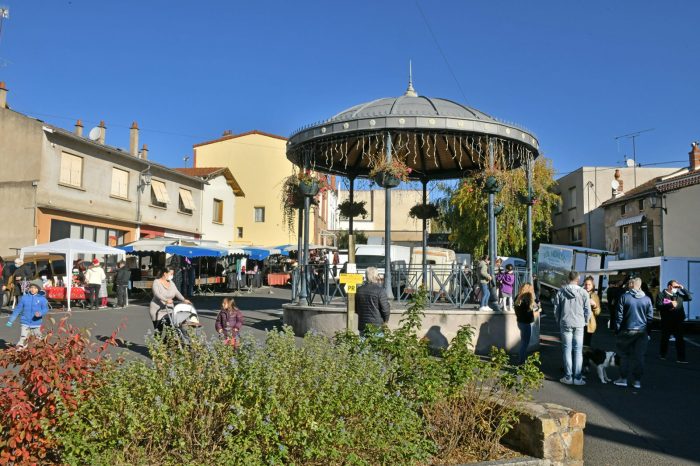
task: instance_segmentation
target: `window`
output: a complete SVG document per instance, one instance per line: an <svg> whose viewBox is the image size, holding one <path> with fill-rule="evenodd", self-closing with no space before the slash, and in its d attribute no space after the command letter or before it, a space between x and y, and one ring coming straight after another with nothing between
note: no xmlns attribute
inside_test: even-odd
<svg viewBox="0 0 700 466"><path fill-rule="evenodd" d="M265 222L265 207L255 207L254 209L254 213L255 219L254 217L255 222Z"/></svg>
<svg viewBox="0 0 700 466"><path fill-rule="evenodd" d="M555 205L555 214L561 214L563 210L563 200L560 193L558 193L559 198Z"/></svg>
<svg viewBox="0 0 700 466"><path fill-rule="evenodd" d="M117 197L128 199L129 172L124 170L113 167L112 172L112 176L111 195Z"/></svg>
<svg viewBox="0 0 700 466"><path fill-rule="evenodd" d="M582 229L581 225L577 225L579 226L575 226L570 229L570 241L573 243L581 242L582 240Z"/></svg>
<svg viewBox="0 0 700 466"><path fill-rule="evenodd" d="M243 227L237 227L237 237L239 238L243 238Z"/></svg>
<svg viewBox="0 0 700 466"><path fill-rule="evenodd" d="M644 210L644 199L640 199L638 202L638 207L640 211L640 212Z"/></svg>
<svg viewBox="0 0 700 466"><path fill-rule="evenodd" d="M631 209L631 205L626 203L621 205L621 215L623 216L628 213L629 213Z"/></svg>
<svg viewBox="0 0 700 466"><path fill-rule="evenodd" d="M152 180L151 185L151 204L155 206L165 208L170 201L168 193L164 182L156 180Z"/></svg>
<svg viewBox="0 0 700 466"><path fill-rule="evenodd" d="M125 240L127 232L119 230L109 229L67 222L60 220L52 219L50 229L50 241L55 241L68 238L85 239L112 246L121 245L125 244ZM117 259L117 256L106 256L108 266L114 265ZM80 254L75 258L86 259L86 254ZM105 256L100 256L101 261L105 259Z"/></svg>
<svg viewBox="0 0 700 466"><path fill-rule="evenodd" d="M61 184L78 187L82 187L82 177L83 159L84 158L63 152L61 154L60 177L59 181Z"/></svg>
<svg viewBox="0 0 700 466"><path fill-rule="evenodd" d="M213 199L213 223L223 224L223 209L224 205L223 201L218 199Z"/></svg>
<svg viewBox="0 0 700 466"><path fill-rule="evenodd" d="M571 187L573 188L569 188L569 208L571 209L576 208L577 204L577 196L576 187Z"/></svg>
<svg viewBox="0 0 700 466"><path fill-rule="evenodd" d="M186 189L180 188L179 191L179 210L181 213L192 214L195 209L191 191Z"/></svg>

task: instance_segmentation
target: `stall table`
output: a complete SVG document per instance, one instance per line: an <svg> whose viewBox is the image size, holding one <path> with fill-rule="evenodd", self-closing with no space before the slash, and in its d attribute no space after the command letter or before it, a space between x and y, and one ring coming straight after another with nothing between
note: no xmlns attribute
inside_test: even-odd
<svg viewBox="0 0 700 466"><path fill-rule="evenodd" d="M290 273L271 273L267 275L267 282L269 286L282 286L286 285L290 278Z"/></svg>

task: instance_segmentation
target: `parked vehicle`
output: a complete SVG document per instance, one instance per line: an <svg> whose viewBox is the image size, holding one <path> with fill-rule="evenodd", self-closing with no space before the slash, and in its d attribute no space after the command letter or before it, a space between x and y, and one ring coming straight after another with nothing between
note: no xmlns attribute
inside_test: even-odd
<svg viewBox="0 0 700 466"><path fill-rule="evenodd" d="M700 323L700 283L700 257L676 257L659 256L655 257L625 260L612 260L608 262L606 272L611 283L615 283L625 278L637 277L641 278L654 302L659 292L664 289L670 280L675 280L687 287L690 292L695 294L697 298L685 303L684 307L686 314L686 318L689 322ZM655 310L655 318L660 318Z"/></svg>
<svg viewBox="0 0 700 466"><path fill-rule="evenodd" d="M21 267L26 274L29 281L44 277L49 280L55 277L63 278L66 274L65 258L61 255L38 255L34 256L28 256L24 258L24 263ZM15 271L4 284L6 287L4 294L1 298L3 306L7 305L10 301L14 287L17 286L15 279ZM14 261L18 256L9 256L4 258L4 268L14 269Z"/></svg>
<svg viewBox="0 0 700 466"><path fill-rule="evenodd" d="M380 275L384 275L385 269L385 245L357 245L355 251L355 257L357 272L364 274L367 267L376 267ZM403 261L404 265L409 264L411 259L411 247L391 245L391 258L392 262L399 262Z"/></svg>
<svg viewBox="0 0 700 466"><path fill-rule="evenodd" d="M441 282L444 286L446 281L452 272L452 268L456 261L456 255L454 251L449 249L437 247L426 247L426 264L428 267L428 277L432 276L432 284L429 278L427 284L427 288L436 292L441 289ZM410 264L410 283L418 283L419 279L422 275L423 251L422 247L413 247Z"/></svg>
<svg viewBox="0 0 700 466"><path fill-rule="evenodd" d="M604 272L611 260L617 259L617 254L609 251L565 245L541 244L539 248L536 272L542 290L545 294L549 291L558 289L568 282L568 272L577 270L581 275L581 284L585 276L590 275L596 279L598 290L604 290L607 286L607 276Z"/></svg>

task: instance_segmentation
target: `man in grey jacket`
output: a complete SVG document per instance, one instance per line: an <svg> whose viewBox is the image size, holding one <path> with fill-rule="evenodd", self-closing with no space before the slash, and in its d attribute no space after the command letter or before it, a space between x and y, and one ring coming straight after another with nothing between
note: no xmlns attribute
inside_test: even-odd
<svg viewBox="0 0 700 466"><path fill-rule="evenodd" d="M565 376L560 379L563 384L586 385L581 375L583 360L582 350L583 346L583 330L591 314L590 299L588 294L579 284L579 274L573 271L568 274L569 283L561 288L555 296L553 302L555 319L559 323L565 370Z"/></svg>

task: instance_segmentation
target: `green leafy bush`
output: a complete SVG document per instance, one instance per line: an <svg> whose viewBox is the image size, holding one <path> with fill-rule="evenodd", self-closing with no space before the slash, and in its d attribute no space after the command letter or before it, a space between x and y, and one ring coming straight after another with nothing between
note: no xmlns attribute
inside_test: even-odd
<svg viewBox="0 0 700 466"><path fill-rule="evenodd" d="M189 351L173 350L157 339L150 342L153 365L133 361L120 369L102 373L103 383L90 397L81 400L77 412L63 416L53 433L63 450L63 461L69 464L344 464L411 464L428 458L433 451L433 443L426 438L422 419L401 394L389 390L389 373L382 358L372 352L356 352L344 344L334 345L324 337L309 335L298 345L290 329L270 333L264 346L246 340L238 352L219 343L195 339Z"/></svg>

